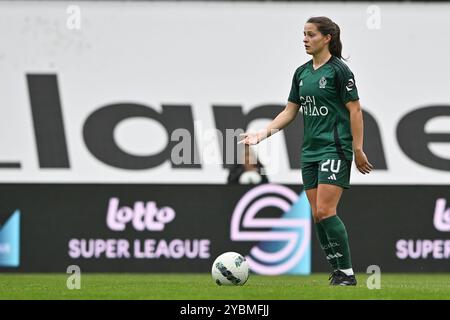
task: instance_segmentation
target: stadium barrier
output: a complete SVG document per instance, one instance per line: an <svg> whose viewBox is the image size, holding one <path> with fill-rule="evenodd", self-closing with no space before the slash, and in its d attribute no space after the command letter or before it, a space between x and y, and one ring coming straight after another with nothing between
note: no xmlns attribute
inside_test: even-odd
<svg viewBox="0 0 450 320"><path fill-rule="evenodd" d="M214 258L225 251L236 251L248 257L254 272L265 274L305 274L329 271L325 259L312 230L309 207L301 185L284 185L269 184L253 186L193 185L127 185L57 184L51 185L29 184L1 184L0 221L5 221L0 232L0 270L5 271L34 272L64 272L69 265L77 265L85 272L209 272ZM370 265L378 265L384 272L446 272L450 256L450 232L448 187L439 186L353 186L350 191L344 192L338 212L346 224L350 238L354 269L364 272Z"/></svg>

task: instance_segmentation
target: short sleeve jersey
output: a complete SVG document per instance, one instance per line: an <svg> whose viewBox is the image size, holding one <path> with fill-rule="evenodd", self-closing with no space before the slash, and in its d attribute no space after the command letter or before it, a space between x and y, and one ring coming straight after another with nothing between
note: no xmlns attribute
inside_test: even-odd
<svg viewBox="0 0 450 320"><path fill-rule="evenodd" d="M359 99L354 76L346 64L339 58L333 56L323 65L314 71L312 59L297 69L293 77L291 89L288 100L301 106L300 111L303 115L304 131L304 140L302 150L302 162L318 161L337 156L342 159L353 160L352 137L349 112L345 105L347 102Z"/></svg>

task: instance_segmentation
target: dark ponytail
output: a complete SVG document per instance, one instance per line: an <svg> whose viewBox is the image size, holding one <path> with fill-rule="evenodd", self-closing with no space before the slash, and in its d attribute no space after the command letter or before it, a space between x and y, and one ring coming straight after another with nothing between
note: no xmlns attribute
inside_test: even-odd
<svg viewBox="0 0 450 320"><path fill-rule="evenodd" d="M339 26L330 19L326 17L312 17L308 19L307 23L312 23L316 25L319 32L323 35L331 35L331 39L329 45L329 50L332 55L340 59L345 60L342 56L342 44L340 38L340 30Z"/></svg>

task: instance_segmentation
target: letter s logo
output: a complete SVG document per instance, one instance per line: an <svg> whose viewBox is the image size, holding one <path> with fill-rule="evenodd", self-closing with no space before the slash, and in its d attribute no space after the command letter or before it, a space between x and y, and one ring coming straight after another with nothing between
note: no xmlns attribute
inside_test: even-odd
<svg viewBox="0 0 450 320"><path fill-rule="evenodd" d="M250 251L246 258L252 271L260 274L275 275L286 273L291 274L310 274L310 222L311 216L309 203L304 191L300 196L290 189L282 185L266 184L250 189L239 201L234 210L231 221L231 241L241 241L258 242ZM282 211L281 217L269 218L256 217L258 213L269 207L274 207Z"/></svg>

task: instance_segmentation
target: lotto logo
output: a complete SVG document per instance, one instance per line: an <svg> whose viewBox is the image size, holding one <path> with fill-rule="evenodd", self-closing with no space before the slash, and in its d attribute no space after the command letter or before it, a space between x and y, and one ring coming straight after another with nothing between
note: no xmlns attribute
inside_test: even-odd
<svg viewBox="0 0 450 320"><path fill-rule="evenodd" d="M438 231L445 232L449 232L450 230L450 208L446 208L446 199L444 198L439 198L436 202L435 210L434 214L434 218L433 222L435 227Z"/></svg>

